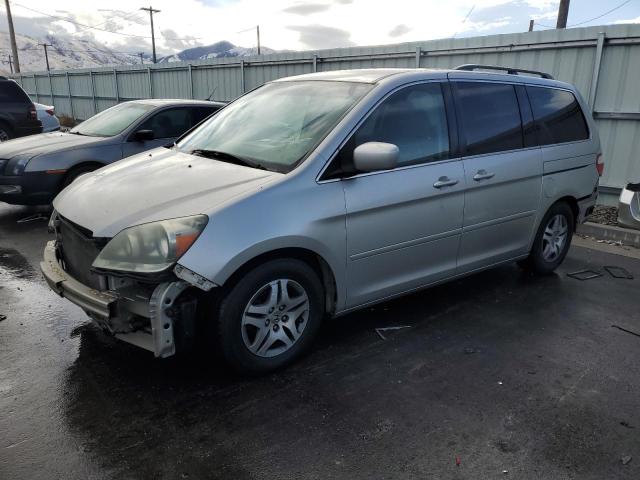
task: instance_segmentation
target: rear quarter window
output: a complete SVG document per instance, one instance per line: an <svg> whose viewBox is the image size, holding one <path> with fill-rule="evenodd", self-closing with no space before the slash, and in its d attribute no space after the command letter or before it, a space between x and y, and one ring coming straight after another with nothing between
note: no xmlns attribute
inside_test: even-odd
<svg viewBox="0 0 640 480"><path fill-rule="evenodd" d="M0 101L4 102L8 102L31 103L29 96L25 93L19 85L14 82L9 80L10 81L0 81Z"/></svg>
<svg viewBox="0 0 640 480"><path fill-rule="evenodd" d="M539 144L546 145L584 140L589 139L589 130L581 108L573 93L563 90L541 87L527 86L527 91L530 101L534 118Z"/></svg>

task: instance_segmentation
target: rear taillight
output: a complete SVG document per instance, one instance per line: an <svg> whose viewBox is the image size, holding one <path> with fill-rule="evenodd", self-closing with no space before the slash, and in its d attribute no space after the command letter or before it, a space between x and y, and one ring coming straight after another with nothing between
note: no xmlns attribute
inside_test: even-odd
<svg viewBox="0 0 640 480"><path fill-rule="evenodd" d="M29 107L28 114L28 118L32 120L36 120L37 118L37 114L36 109L34 105L32 105Z"/></svg>
<svg viewBox="0 0 640 480"><path fill-rule="evenodd" d="M49 116L54 116L55 114L55 113L54 109L48 109L46 110L45 110L47 114L51 115Z"/></svg>
<svg viewBox="0 0 640 480"><path fill-rule="evenodd" d="M599 153L596 158L596 168L599 176L602 176L604 172L604 168L605 166L602 155L603 154Z"/></svg>

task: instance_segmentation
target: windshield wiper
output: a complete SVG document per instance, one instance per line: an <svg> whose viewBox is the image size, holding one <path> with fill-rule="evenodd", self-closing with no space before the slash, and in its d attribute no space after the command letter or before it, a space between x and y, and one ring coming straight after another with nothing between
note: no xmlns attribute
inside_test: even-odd
<svg viewBox="0 0 640 480"><path fill-rule="evenodd" d="M225 162L229 163L263 170L267 170L265 167L258 163L255 163L248 160L229 153L215 150L199 149L195 149L189 152L190 154L200 156L207 158L218 159Z"/></svg>

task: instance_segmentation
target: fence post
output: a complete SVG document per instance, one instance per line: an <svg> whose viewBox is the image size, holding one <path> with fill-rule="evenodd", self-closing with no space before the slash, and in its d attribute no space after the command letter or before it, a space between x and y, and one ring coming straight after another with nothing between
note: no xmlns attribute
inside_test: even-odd
<svg viewBox="0 0 640 480"><path fill-rule="evenodd" d="M592 114L595 110L595 105L599 76L601 65L603 53L605 38L605 32L599 32L597 39L596 50L594 62L594 66L591 84L589 92L589 104L591 108Z"/></svg>
<svg viewBox="0 0 640 480"><path fill-rule="evenodd" d="M153 87L152 77L151 68L149 67L147 67L148 80L149 94L149 98L154 98Z"/></svg>
<svg viewBox="0 0 640 480"><path fill-rule="evenodd" d="M244 93L245 93L245 83L244 64L244 60L241 60L240 63L241 84L241 92Z"/></svg>
<svg viewBox="0 0 640 480"><path fill-rule="evenodd" d="M52 82L50 71L47 72L48 76L50 89L50 94L52 105L54 108L55 111L55 101Z"/></svg>
<svg viewBox="0 0 640 480"><path fill-rule="evenodd" d="M90 75L91 90L94 116L97 112L97 106L95 94L95 84L92 70L91 69L89 73Z"/></svg>
<svg viewBox="0 0 640 480"><path fill-rule="evenodd" d="M421 53L421 48L419 45L417 48L416 46L415 61L415 68L420 68L421 59L422 51Z"/></svg>
<svg viewBox="0 0 640 480"><path fill-rule="evenodd" d="M313 56L313 71L314 73L317 72L317 66L318 56L319 55L315 54Z"/></svg>
<svg viewBox="0 0 640 480"><path fill-rule="evenodd" d="M192 70L192 66L190 63L188 66L189 87L189 95L192 100L194 98L193 79Z"/></svg>
<svg viewBox="0 0 640 480"><path fill-rule="evenodd" d="M69 72L67 70L66 75L66 76L68 91L68 97L70 105L71 115L72 118L75 122L75 116L73 104L73 99L71 91L71 85L69 76Z"/></svg>
<svg viewBox="0 0 640 480"><path fill-rule="evenodd" d="M37 79L36 74L33 74L34 83L36 100L37 103L40 103L39 95L38 90Z"/></svg>
<svg viewBox="0 0 640 480"><path fill-rule="evenodd" d="M117 70L115 67L113 70L113 77L114 81L115 93L116 102L119 103L120 103L119 91L118 83Z"/></svg>

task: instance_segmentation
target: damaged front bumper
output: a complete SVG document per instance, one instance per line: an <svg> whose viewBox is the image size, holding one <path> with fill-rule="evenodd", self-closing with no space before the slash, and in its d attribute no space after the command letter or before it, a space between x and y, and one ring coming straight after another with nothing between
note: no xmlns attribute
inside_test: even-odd
<svg viewBox="0 0 640 480"><path fill-rule="evenodd" d="M100 291L81 283L66 272L61 265L55 241L49 241L46 246L43 260L40 265L44 277L49 285L56 293L82 308L100 327L122 340L153 352L156 357L167 357L175 354L177 344L185 347L193 342L198 296L194 295L183 295L193 284L181 279L160 283L156 285L142 285L120 278L107 280L112 284L108 290ZM203 285L194 285L202 289Z"/></svg>

